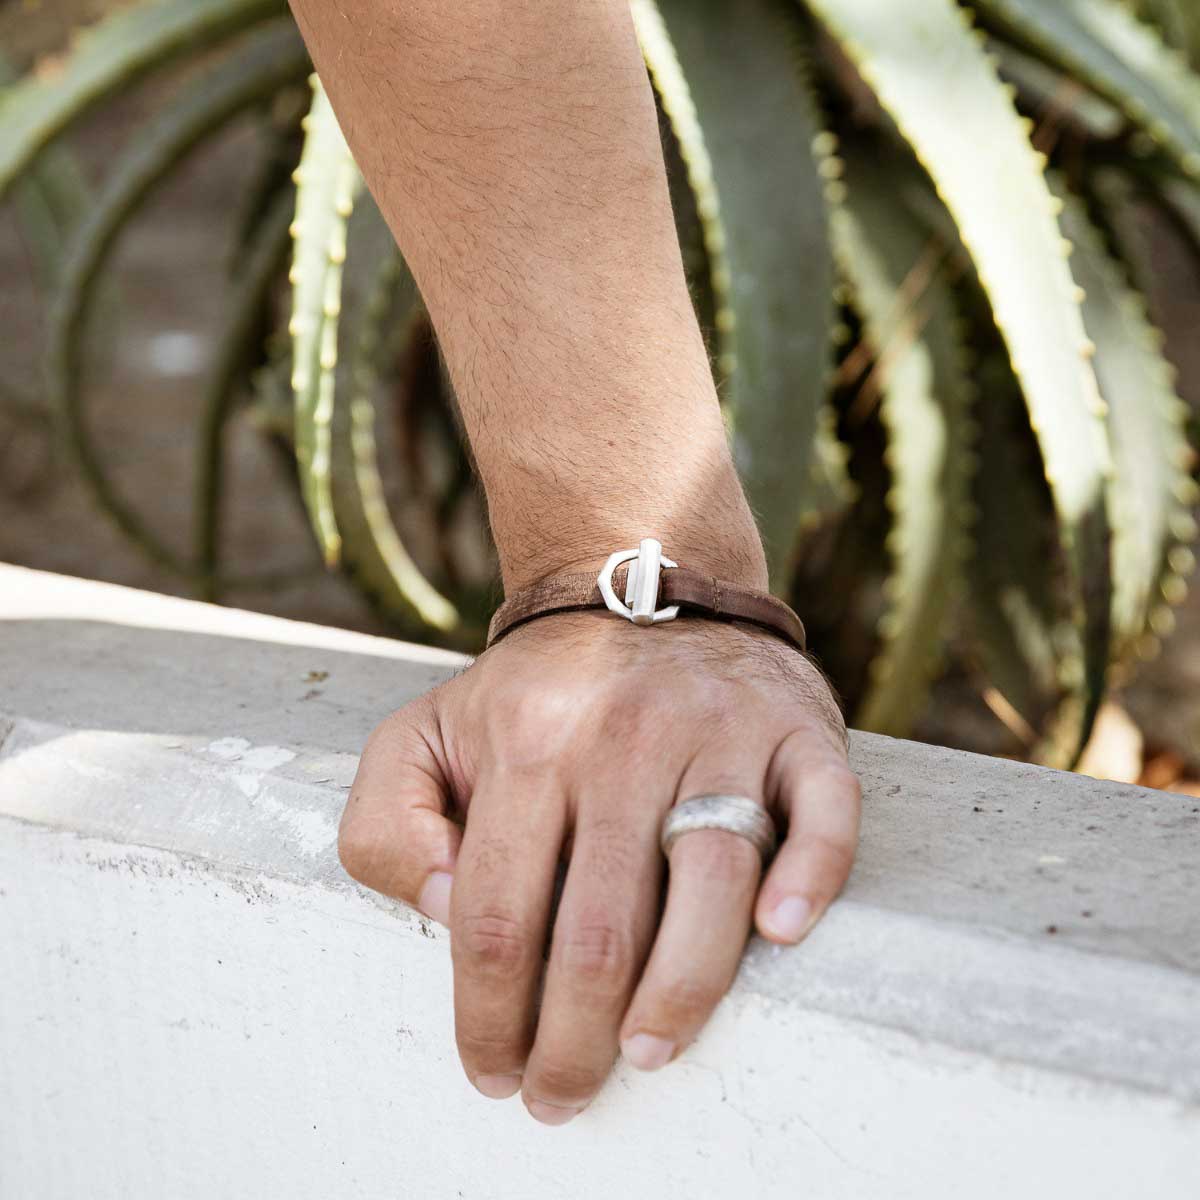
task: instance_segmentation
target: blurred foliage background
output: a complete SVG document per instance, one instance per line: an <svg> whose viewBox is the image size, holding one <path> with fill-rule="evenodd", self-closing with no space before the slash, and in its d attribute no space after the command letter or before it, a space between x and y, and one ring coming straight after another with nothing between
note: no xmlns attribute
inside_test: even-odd
<svg viewBox="0 0 1200 1200"><path fill-rule="evenodd" d="M659 108L675 209L694 301L710 345L737 460L767 544L774 587L799 610L856 726L1070 766L1117 777L1188 789L1200 759L1200 614L1187 598L1194 557L1200 352L1200 14L1191 0L630 0ZM55 4L0 3L0 191L5 201L0 398L0 552L6 559L475 650L499 595L484 506L460 435L454 395L419 295L360 177L281 0L57 0Z"/></svg>

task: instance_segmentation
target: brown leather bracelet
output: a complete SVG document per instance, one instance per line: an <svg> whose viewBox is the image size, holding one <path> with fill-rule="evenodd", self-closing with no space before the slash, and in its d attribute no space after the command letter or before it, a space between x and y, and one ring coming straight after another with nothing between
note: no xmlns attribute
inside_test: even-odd
<svg viewBox="0 0 1200 1200"><path fill-rule="evenodd" d="M684 615L750 622L776 635L800 651L806 652L806 635L802 621L788 605L771 594L747 588L675 565L661 556L661 546L653 539L644 539L638 551L617 552L598 576L590 573L566 574L546 579L514 594L497 609L490 622L487 643L489 647L516 627L540 617L561 612L606 608L638 624L656 623ZM640 570L647 570L640 613L630 606ZM621 605L615 593L626 588L626 605ZM628 568L620 568L619 562L637 558Z"/></svg>

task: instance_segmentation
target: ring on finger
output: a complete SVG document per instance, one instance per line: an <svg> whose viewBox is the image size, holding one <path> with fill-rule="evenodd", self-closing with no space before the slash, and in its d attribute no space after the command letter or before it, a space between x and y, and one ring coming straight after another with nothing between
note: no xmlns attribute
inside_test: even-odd
<svg viewBox="0 0 1200 1200"><path fill-rule="evenodd" d="M759 852L765 865L771 859L777 844L777 831L770 815L763 806L748 796L714 793L690 797L673 807L667 814L662 824L660 842L663 853L668 856L674 841L688 833L713 829L726 831L749 840Z"/></svg>

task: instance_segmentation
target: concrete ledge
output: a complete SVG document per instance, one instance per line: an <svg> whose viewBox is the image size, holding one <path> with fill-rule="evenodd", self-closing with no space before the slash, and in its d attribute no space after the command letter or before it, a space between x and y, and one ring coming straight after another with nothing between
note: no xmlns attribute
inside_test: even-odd
<svg viewBox="0 0 1200 1200"><path fill-rule="evenodd" d="M363 738L380 716L457 669L457 657L408 645L0 566L0 1197L23 1197L570 1197L691 1195L707 1197L1188 1197L1200 1196L1200 801L860 734L852 748L867 794L863 847L848 893L805 947L785 951L752 941L736 985L701 1040L668 1072L643 1077L621 1065L590 1112L562 1130L537 1127L515 1101L495 1106L469 1088L454 1055L447 937L413 912L360 891L339 872L335 825Z"/></svg>

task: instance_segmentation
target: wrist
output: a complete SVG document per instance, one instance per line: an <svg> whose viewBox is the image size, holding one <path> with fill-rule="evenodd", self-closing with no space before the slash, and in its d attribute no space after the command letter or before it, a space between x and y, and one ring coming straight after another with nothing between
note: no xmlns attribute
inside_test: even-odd
<svg viewBox="0 0 1200 1200"><path fill-rule="evenodd" d="M598 575L613 550L633 550L643 538L655 538L661 542L663 555L692 570L750 588L767 590L767 566L758 537L741 542L731 540L716 542L663 533L660 527L650 528L630 523L621 533L617 528L591 542L573 548L560 546L533 560L522 559L522 570L505 571L505 591L508 595L557 575Z"/></svg>
<svg viewBox="0 0 1200 1200"><path fill-rule="evenodd" d="M636 548L643 537L654 537L662 543L664 555L681 565L726 581L765 591L768 585L766 564L761 542L752 524L751 532L741 537L728 536L724 531L682 530L673 531L652 521L613 522L590 534L573 533L569 539L556 539L542 544L526 543L516 555L502 556L502 571L506 596L554 576L579 573L598 574L612 552Z"/></svg>
<svg viewBox="0 0 1200 1200"><path fill-rule="evenodd" d="M538 507L526 507L517 519L505 521L493 512L493 522L506 596L556 575L599 572L612 552L637 547L642 538L654 537L662 544L663 554L683 566L748 588L768 589L767 565L760 536L732 466L722 486L697 490L695 497L644 496L633 506L627 493L615 505L601 512L595 500L553 504L553 520L537 520Z"/></svg>
<svg viewBox="0 0 1200 1200"><path fill-rule="evenodd" d="M606 610L642 628L674 621L681 617L701 616L724 621L745 621L765 629L804 654L808 648L802 620L785 602L756 587L747 587L683 565L663 554L661 544L654 537L645 537L637 547L618 550L611 554L597 577L589 570L560 573L509 595L493 614L489 624L487 642L489 647L523 624L554 614L584 610Z"/></svg>

